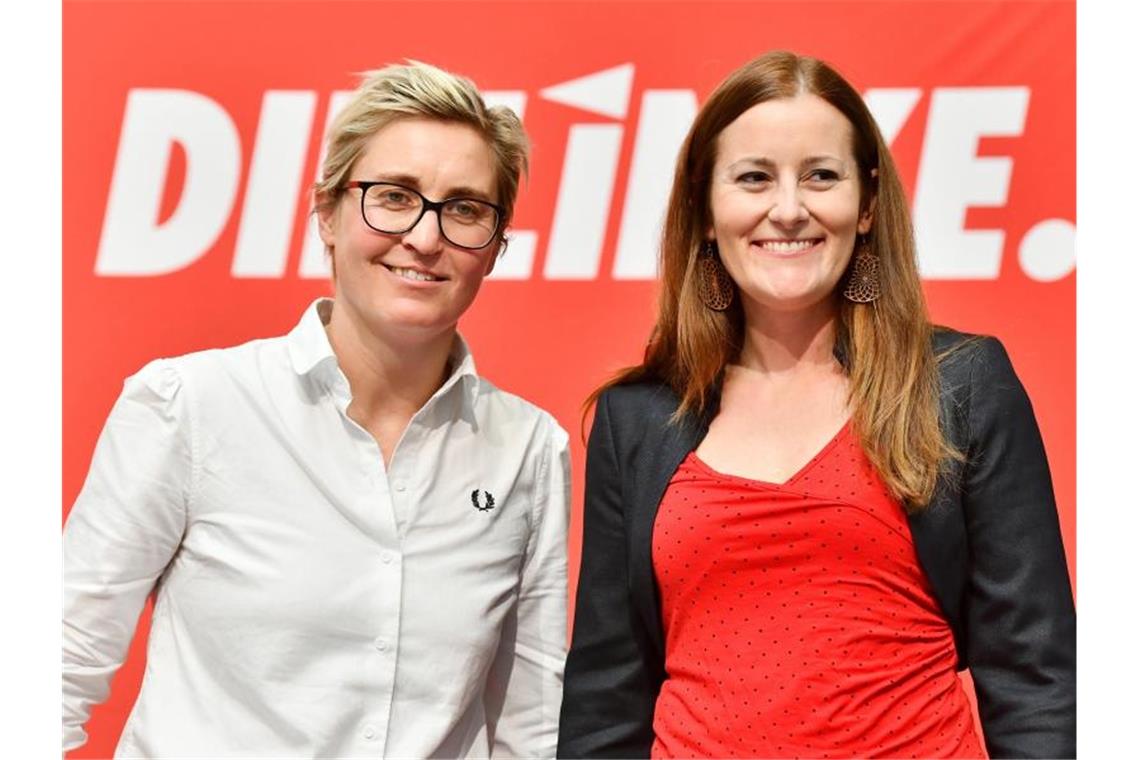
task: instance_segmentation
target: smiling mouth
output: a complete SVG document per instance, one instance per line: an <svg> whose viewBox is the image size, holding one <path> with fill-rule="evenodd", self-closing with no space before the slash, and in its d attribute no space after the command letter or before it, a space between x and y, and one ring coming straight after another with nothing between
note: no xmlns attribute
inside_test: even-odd
<svg viewBox="0 0 1140 760"><path fill-rule="evenodd" d="M757 241L753 244L767 252L781 254L792 254L804 252L814 247L822 242L822 238L809 238L811 239L791 240L767 240Z"/></svg>
<svg viewBox="0 0 1140 760"><path fill-rule="evenodd" d="M439 282L445 279L425 272L408 268L399 267L383 264L390 272L403 279L411 281L422 282Z"/></svg>

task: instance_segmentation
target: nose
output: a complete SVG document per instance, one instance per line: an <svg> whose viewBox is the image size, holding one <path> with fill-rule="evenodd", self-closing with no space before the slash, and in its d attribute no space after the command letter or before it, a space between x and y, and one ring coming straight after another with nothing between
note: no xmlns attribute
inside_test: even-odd
<svg viewBox="0 0 1140 760"><path fill-rule="evenodd" d="M441 233L438 212L430 209L424 213L414 227L403 234L402 241L404 245L423 255L432 255L440 252L443 245L443 239Z"/></svg>
<svg viewBox="0 0 1140 760"><path fill-rule="evenodd" d="M774 223L786 226L791 226L804 222L808 217L808 213L801 196L798 182L780 182L775 189L775 201L769 212L769 217Z"/></svg>

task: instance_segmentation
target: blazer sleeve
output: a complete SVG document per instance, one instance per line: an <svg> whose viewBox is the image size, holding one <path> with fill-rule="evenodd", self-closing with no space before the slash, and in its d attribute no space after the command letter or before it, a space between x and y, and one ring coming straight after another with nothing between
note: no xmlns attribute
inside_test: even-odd
<svg viewBox="0 0 1140 760"><path fill-rule="evenodd" d="M970 443L963 475L963 504L970 544L969 590L965 612L966 660L973 676L986 745L990 757L1075 757L1075 612L1047 458L1030 402L1000 342L989 337L980 341L973 359L969 414Z"/></svg>
<svg viewBox="0 0 1140 760"><path fill-rule="evenodd" d="M586 477L581 564L571 646L567 661L559 731L558 758L648 757L653 738L652 723L658 685L645 658L644 634L636 620L629 587L629 547L625 525L622 474L614 442L608 393L599 399L587 449Z"/></svg>

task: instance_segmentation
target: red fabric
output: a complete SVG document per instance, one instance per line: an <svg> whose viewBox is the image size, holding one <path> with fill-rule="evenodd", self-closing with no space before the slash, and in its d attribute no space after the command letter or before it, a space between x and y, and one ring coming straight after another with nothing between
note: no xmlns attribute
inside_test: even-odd
<svg viewBox="0 0 1140 760"><path fill-rule="evenodd" d="M655 708L653 757L985 757L963 687L956 674L953 637L917 561L904 511L886 490L847 426L786 484L765 483L717 473L691 453L677 470L661 503L654 530L653 560L662 600L667 676Z"/></svg>

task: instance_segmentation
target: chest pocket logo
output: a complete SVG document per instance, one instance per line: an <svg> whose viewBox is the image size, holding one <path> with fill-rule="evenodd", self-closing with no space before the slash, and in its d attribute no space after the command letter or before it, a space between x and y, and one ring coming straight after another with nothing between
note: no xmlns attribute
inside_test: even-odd
<svg viewBox="0 0 1140 760"><path fill-rule="evenodd" d="M476 510L484 512L489 511L495 507L496 503L494 498L490 492L486 491L482 491L482 501L480 498L480 490L477 489L471 492L471 500L472 504Z"/></svg>

